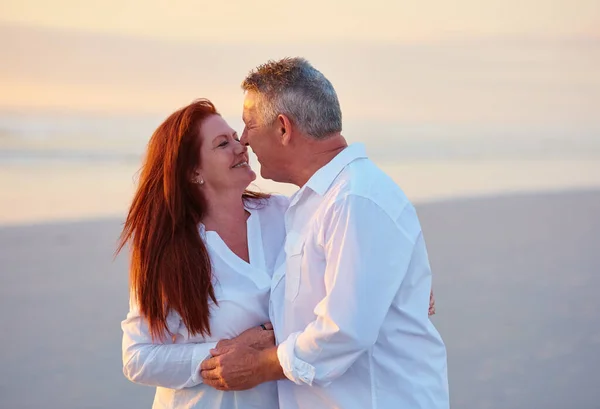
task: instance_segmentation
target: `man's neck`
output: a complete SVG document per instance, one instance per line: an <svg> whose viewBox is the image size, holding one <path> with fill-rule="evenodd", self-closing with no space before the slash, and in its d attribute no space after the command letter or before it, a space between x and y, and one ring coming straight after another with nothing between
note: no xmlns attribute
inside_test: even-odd
<svg viewBox="0 0 600 409"><path fill-rule="evenodd" d="M344 149L348 146L347 142L341 133L323 140L314 140L309 143L303 155L299 155L300 159L297 163L292 182L300 188L305 185L312 176L320 169L327 164Z"/></svg>

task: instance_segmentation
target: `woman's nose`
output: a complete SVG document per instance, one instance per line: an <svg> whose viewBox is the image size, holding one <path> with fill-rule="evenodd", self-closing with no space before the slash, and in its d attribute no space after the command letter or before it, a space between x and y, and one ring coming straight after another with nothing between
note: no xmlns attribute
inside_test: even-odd
<svg viewBox="0 0 600 409"><path fill-rule="evenodd" d="M248 149L246 145L242 143L241 139L236 145L236 154L239 154L246 153Z"/></svg>

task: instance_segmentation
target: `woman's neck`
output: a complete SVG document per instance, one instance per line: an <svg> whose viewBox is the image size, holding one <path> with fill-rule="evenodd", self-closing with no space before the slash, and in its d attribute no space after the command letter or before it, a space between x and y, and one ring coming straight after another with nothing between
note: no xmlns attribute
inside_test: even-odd
<svg viewBox="0 0 600 409"><path fill-rule="evenodd" d="M233 192L228 194L224 194L206 195L206 203L207 207L202 222L207 230L228 229L245 223L249 213L245 210L241 192Z"/></svg>

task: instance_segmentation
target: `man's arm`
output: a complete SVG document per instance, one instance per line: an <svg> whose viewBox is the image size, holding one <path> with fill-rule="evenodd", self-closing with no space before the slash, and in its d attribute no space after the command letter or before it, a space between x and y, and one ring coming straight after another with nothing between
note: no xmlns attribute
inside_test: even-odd
<svg viewBox="0 0 600 409"><path fill-rule="evenodd" d="M384 320L409 268L416 240L421 238L421 230L413 207L407 204L397 215L390 215L378 205L369 199L361 196L350 196L334 204L324 219L322 235L326 261L325 277L326 295L313 310L317 318L302 331L292 334L277 347L278 357L286 377L298 384L318 384L324 386L346 372L359 356L375 344ZM430 296L427 292L423 305L423 314L427 314L427 303Z"/></svg>

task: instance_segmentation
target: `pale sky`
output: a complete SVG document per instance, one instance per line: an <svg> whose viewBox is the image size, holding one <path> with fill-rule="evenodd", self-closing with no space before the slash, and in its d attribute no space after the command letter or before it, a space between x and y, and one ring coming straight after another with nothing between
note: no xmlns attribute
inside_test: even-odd
<svg viewBox="0 0 600 409"><path fill-rule="evenodd" d="M569 124L600 124L597 108L600 104L600 0L470 0L418 1L348 0L342 1L308 0L295 3L280 1L107 0L101 2L74 0L0 0L0 110L55 110L130 113L141 112L166 113L200 96L212 99L224 114L238 115L243 97L239 84L250 69L270 59L299 55L307 58L331 80L337 91L346 117L432 123L442 122L564 125Z"/></svg>
<svg viewBox="0 0 600 409"><path fill-rule="evenodd" d="M225 42L253 41L268 42L321 40L326 41L340 40L349 41L392 41L436 40L454 37L493 36L537 36L550 37L573 36L600 36L600 2L596 0L440 0L436 1L394 0L301 0L295 2L268 0L226 0L222 1L182 0L108 0L98 1L66 0L1 0L0 5L0 22L74 29L107 33Z"/></svg>

